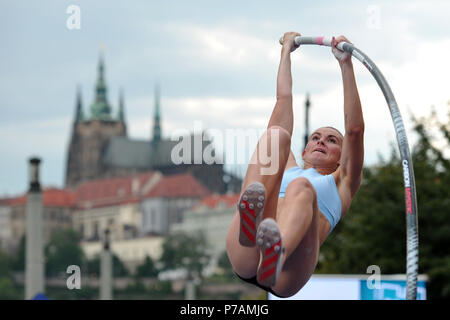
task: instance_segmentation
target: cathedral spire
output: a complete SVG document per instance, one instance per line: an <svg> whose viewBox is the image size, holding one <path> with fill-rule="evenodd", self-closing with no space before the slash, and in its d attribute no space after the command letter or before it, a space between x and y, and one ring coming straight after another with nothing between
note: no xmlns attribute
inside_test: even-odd
<svg viewBox="0 0 450 320"><path fill-rule="evenodd" d="M124 89L120 88L119 97L119 103L118 116L118 120L124 123L125 123L125 119L124 104L123 90Z"/></svg>
<svg viewBox="0 0 450 320"><path fill-rule="evenodd" d="M84 121L84 114L82 105L81 88L79 84L77 87L76 106L75 118L75 122L79 122Z"/></svg>
<svg viewBox="0 0 450 320"><path fill-rule="evenodd" d="M153 142L157 142L161 140L161 135L160 114L160 90L159 85L155 85L155 106L154 113L153 134Z"/></svg>
<svg viewBox="0 0 450 320"><path fill-rule="evenodd" d="M96 94L94 103L91 106L91 115L93 119L104 120L111 120L111 108L107 101L107 88L105 83L104 74L104 66L103 51L101 48L98 66L98 77L95 90Z"/></svg>

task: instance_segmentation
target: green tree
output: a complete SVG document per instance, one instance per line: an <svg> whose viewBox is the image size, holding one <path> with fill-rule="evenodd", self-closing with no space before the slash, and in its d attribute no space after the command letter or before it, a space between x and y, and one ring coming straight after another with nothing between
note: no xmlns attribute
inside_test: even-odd
<svg viewBox="0 0 450 320"><path fill-rule="evenodd" d="M158 271L153 260L150 256L146 256L146 257L143 263L137 267L136 272L136 276L139 277L154 277L158 275Z"/></svg>
<svg viewBox="0 0 450 320"><path fill-rule="evenodd" d="M0 276L5 277L11 277L12 275L12 270L11 265L12 267L12 261L11 257L7 254L0 248Z"/></svg>
<svg viewBox="0 0 450 320"><path fill-rule="evenodd" d="M13 271L24 272L25 270L25 247L26 239L25 235L23 235L20 241L19 247L17 253L13 258L13 263L12 267Z"/></svg>
<svg viewBox="0 0 450 320"><path fill-rule="evenodd" d="M129 272L128 270L118 256L113 253L112 255L113 273L113 277L124 277L129 276ZM91 259L85 261L85 265L87 266L87 273L99 276L100 274L100 254L97 254Z"/></svg>
<svg viewBox="0 0 450 320"><path fill-rule="evenodd" d="M63 230L59 230L53 233L50 240L45 249L46 265L46 274L49 276L56 276L62 273L65 273L69 265L76 265L81 266L83 261L83 252L79 242L80 238L77 232L71 229L67 229Z"/></svg>
<svg viewBox="0 0 450 320"><path fill-rule="evenodd" d="M162 247L163 251L160 261L162 264L162 270L171 270L180 268L184 268L200 277L203 269L209 261L209 255L207 252L208 246L204 234L200 232L194 235L182 233L178 233L167 237L163 243Z"/></svg>
<svg viewBox="0 0 450 320"><path fill-rule="evenodd" d="M0 249L0 300L19 299L18 292L17 288L15 286L12 275L12 260L10 256L5 253Z"/></svg>
<svg viewBox="0 0 450 320"><path fill-rule="evenodd" d="M450 149L450 111L448 115L448 120L444 122L439 121L435 112L432 112L431 117L415 119L415 129L419 136L419 140L414 151L414 166L416 171L417 191L419 210L420 271L427 274L430 279L427 287L429 298L450 298L450 209L450 161L448 153Z"/></svg>
<svg viewBox="0 0 450 320"><path fill-rule="evenodd" d="M226 251L223 251L218 260L218 267L221 268L225 275L229 276L230 275L234 277L234 272L230 261L229 260L228 255Z"/></svg>
<svg viewBox="0 0 450 320"><path fill-rule="evenodd" d="M404 192L401 162L396 147L393 146L390 159L386 161L380 157L379 164L363 169L363 181L348 213L322 247L317 272L322 273L350 273L365 274L368 266L377 264L381 269L382 274L406 273L406 238ZM450 240L450 209L450 161L443 152L450 147L450 122L440 123L434 112L429 117L418 119L413 118L415 125L414 130L419 139L412 149L412 156L415 174L419 224L419 273L429 275L427 290L429 298L450 298L450 258L449 254ZM439 140L440 146L436 145Z"/></svg>

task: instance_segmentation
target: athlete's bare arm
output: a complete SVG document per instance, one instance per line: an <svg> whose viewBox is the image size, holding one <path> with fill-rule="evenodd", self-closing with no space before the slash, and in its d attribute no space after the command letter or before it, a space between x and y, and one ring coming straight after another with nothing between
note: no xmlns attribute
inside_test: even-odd
<svg viewBox="0 0 450 320"><path fill-rule="evenodd" d="M340 36L332 41L332 47L341 69L344 93L344 110L345 132L339 168L336 172L338 176L336 176L342 201L342 205L343 213L347 212L350 206L351 200L359 188L361 182L364 154L364 122L359 95L356 84L353 67L351 59L351 54L342 51L336 52L336 44L342 41L350 42L344 36Z"/></svg>

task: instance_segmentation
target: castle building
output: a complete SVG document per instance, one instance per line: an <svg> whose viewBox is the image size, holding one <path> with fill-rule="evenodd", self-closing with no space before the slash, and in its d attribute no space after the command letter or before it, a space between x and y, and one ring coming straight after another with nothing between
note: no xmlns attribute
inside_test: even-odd
<svg viewBox="0 0 450 320"><path fill-rule="evenodd" d="M81 245L87 257L91 259L101 252L104 232L107 228L110 232L111 249L124 263L129 270L134 272L135 268L143 262L147 255L156 260L161 256L163 239L168 235L174 224L182 224L184 212L200 202L203 198L211 195L209 190L188 173L176 174L164 177L159 171L151 171L132 176L121 178L100 179L82 183L76 190L76 201L73 212L73 228L79 232L82 240Z"/></svg>
<svg viewBox="0 0 450 320"><path fill-rule="evenodd" d="M202 159L200 163L194 157L194 152L190 152L191 161L185 161L180 164L175 164L171 158L172 151L179 142L163 138L162 132L159 88L156 89L153 121L152 140L139 140L128 137L123 93L120 92L117 116L112 115L112 107L108 100L103 56L101 54L98 65L98 77L95 89L95 98L89 109L88 113L84 113L81 92L79 88L77 91L75 113L67 156L66 173L66 187L74 189L83 182L105 178L123 177L153 170L158 171L165 175L189 173L211 191L222 194L228 191L236 191L240 189L241 183L240 179L224 171L223 164L216 163L208 164ZM202 132L202 137L197 137L193 134L187 138L192 140L190 144L194 150L195 141L201 141L201 150L204 151L206 147L211 147L212 142L204 137Z"/></svg>
<svg viewBox="0 0 450 320"><path fill-rule="evenodd" d="M26 232L26 217L27 193L13 198L5 199L0 199L0 248L11 254L15 254L19 249L20 244ZM75 204L75 200L76 196L74 192L67 190L50 187L51 188L44 188L42 192L43 198L43 233L45 243L48 243L52 235L56 231L72 227L72 211Z"/></svg>

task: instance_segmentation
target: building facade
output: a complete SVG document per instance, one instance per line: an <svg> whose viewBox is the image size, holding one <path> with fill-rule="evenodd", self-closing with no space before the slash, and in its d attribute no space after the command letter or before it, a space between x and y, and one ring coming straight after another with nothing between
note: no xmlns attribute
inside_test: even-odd
<svg viewBox="0 0 450 320"><path fill-rule="evenodd" d="M173 225L177 223L182 223L184 211L191 208L205 197L210 195L209 190L188 173L168 176L164 176L158 172L152 171L123 178L101 179L83 183L77 188L75 208L73 214L74 228L81 234L83 250L88 258L100 252L106 228L110 231L111 248L132 272L138 264L142 263L147 255L158 260L163 247L157 247L169 233Z"/></svg>
<svg viewBox="0 0 450 320"><path fill-rule="evenodd" d="M142 264L147 256L151 258L153 261L157 261L162 255L162 245L165 238L161 236L153 236L149 237L143 237L132 239L115 240L111 242L111 250L124 264L127 269L132 273L134 273L137 267ZM103 249L103 244L100 242L82 241L81 244L83 251L88 259L93 259L100 254Z"/></svg>
<svg viewBox="0 0 450 320"><path fill-rule="evenodd" d="M77 197L74 212L74 221L73 226L81 235L83 241L98 241L102 240L104 231L109 228L112 241L136 238L141 235L141 224L142 216L140 203L143 195L150 191L159 183L163 176L158 172L151 171L144 173L121 178L100 179L82 183L76 190Z"/></svg>
<svg viewBox="0 0 450 320"><path fill-rule="evenodd" d="M9 205L8 199L2 199L0 202L0 249L6 252L11 252L11 240L12 236L11 227L11 208Z"/></svg>
<svg viewBox="0 0 450 320"><path fill-rule="evenodd" d="M142 212L142 232L146 235L152 234L161 235L165 235L169 234L172 225L183 222L184 218L184 212L192 207L206 196L210 195L210 191L200 183L190 174L181 174L164 177L156 187L143 197L141 204Z"/></svg>
<svg viewBox="0 0 450 320"><path fill-rule="evenodd" d="M226 251L226 235L236 211L236 205L239 198L239 194L216 195L216 194L205 197L197 204L189 210L185 211L182 223L177 224L172 227L172 232L183 232L189 234L194 234L203 233L207 242L211 259L208 270L213 271L217 264L219 258Z"/></svg>
<svg viewBox="0 0 450 320"><path fill-rule="evenodd" d="M44 230L44 242L48 243L53 233L58 230L72 228L72 212L75 202L75 194L69 190L54 188L47 188L42 191L43 195L43 208ZM26 222L26 214L27 194L6 200L9 208L9 231L1 233L6 236L2 242L9 253L15 253L19 249L20 243L25 234Z"/></svg>

